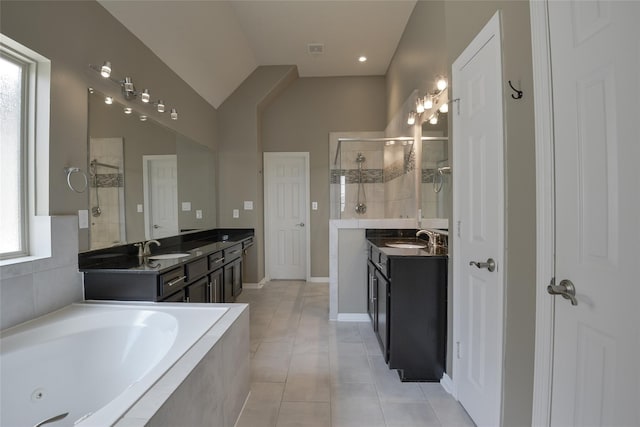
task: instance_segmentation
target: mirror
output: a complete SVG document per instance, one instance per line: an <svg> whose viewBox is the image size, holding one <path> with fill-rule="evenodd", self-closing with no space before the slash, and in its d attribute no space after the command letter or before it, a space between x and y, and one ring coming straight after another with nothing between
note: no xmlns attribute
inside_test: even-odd
<svg viewBox="0 0 640 427"><path fill-rule="evenodd" d="M133 111L129 114L125 114L124 106L114 101L109 105L105 103L105 95L95 90L89 90L88 158L89 202L89 250L175 235L186 232L216 227L215 206L215 156L212 150L164 126L148 117L146 121L140 121L141 112Z"/></svg>
<svg viewBox="0 0 640 427"><path fill-rule="evenodd" d="M446 114L441 114L437 127L426 122L422 123L422 149L420 190L422 218L450 218L452 213L452 201L451 170L448 153L449 147L447 132Z"/></svg>

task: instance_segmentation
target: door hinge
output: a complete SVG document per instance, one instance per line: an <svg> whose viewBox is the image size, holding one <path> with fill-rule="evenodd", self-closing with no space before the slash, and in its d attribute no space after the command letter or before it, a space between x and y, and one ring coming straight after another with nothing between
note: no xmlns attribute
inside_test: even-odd
<svg viewBox="0 0 640 427"><path fill-rule="evenodd" d="M459 219L457 222L457 237L461 238L461 222Z"/></svg>
<svg viewBox="0 0 640 427"><path fill-rule="evenodd" d="M456 355L457 359L461 359L460 347L460 343L458 340L456 343Z"/></svg>

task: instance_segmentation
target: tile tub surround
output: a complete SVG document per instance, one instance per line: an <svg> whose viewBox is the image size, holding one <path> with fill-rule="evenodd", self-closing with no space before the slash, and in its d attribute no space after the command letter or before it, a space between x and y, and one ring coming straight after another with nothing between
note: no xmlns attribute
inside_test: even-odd
<svg viewBox="0 0 640 427"><path fill-rule="evenodd" d="M51 257L0 266L0 329L4 329L35 318L56 310L74 302L83 301L82 275L78 272L78 216L50 216L52 237L51 246Z"/></svg>
<svg viewBox="0 0 640 427"><path fill-rule="evenodd" d="M160 379L114 426L119 427L170 426L209 426L234 427L249 393L250 381L250 336L249 309L246 304L224 304L220 306L230 307L229 311L168 371Z"/></svg>
<svg viewBox="0 0 640 427"><path fill-rule="evenodd" d="M370 323L347 322L330 322L327 315L329 289L327 284L286 281L272 281L259 290L245 290L239 299L250 304L251 317L251 392L236 427L329 426L333 427L392 426L445 426L474 427L473 423L459 403L437 383L401 383L395 370L388 370Z"/></svg>

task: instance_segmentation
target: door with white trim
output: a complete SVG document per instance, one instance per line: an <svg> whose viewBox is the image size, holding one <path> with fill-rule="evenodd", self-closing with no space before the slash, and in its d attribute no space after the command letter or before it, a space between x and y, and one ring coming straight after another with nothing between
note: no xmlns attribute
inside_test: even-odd
<svg viewBox="0 0 640 427"><path fill-rule="evenodd" d="M640 283L638 266L640 256L640 1L549 1L549 5L554 123L556 256L554 292L575 291L571 298L555 297L554 346L551 409L551 426L639 426L640 421Z"/></svg>
<svg viewBox="0 0 640 427"><path fill-rule="evenodd" d="M177 155L153 155L151 156L143 156L144 200L146 238L159 238L177 235L179 231L178 220L177 168Z"/></svg>
<svg viewBox="0 0 640 427"><path fill-rule="evenodd" d="M453 64L452 96L455 101L452 109L454 146L453 165L454 193L454 333L453 378L459 400L478 426L500 426L501 407L503 336L504 185L503 158L504 140L503 125L500 14L496 14Z"/></svg>
<svg viewBox="0 0 640 427"><path fill-rule="evenodd" d="M264 153L265 199L266 260L267 264L267 274L270 279L291 279L306 280L308 259L307 253L308 247L308 179L309 157L308 153Z"/></svg>

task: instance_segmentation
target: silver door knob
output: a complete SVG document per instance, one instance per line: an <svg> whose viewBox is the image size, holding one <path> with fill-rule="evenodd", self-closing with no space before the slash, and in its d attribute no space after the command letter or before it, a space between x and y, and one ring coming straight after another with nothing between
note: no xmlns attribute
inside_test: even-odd
<svg viewBox="0 0 640 427"><path fill-rule="evenodd" d="M160 226L156 224L157 225L153 225L153 228L156 229L160 228Z"/></svg>
<svg viewBox="0 0 640 427"><path fill-rule="evenodd" d="M554 295L562 295L565 299L569 299L574 307L578 304L576 297L575 287L570 280L565 279L560 282L559 285L555 285L555 281L552 280L551 284L548 285L547 290L549 294Z"/></svg>
<svg viewBox="0 0 640 427"><path fill-rule="evenodd" d="M302 222L294 225L298 226L303 227L305 226L305 223Z"/></svg>
<svg viewBox="0 0 640 427"><path fill-rule="evenodd" d="M489 272L491 272L495 271L496 266L495 261L491 258L489 258L486 262L470 261L469 264L471 266L475 266L480 269L486 268Z"/></svg>

